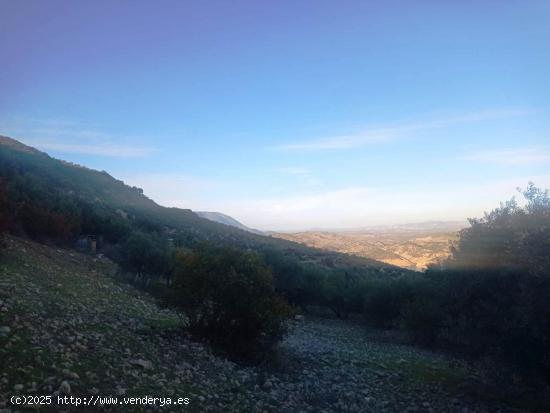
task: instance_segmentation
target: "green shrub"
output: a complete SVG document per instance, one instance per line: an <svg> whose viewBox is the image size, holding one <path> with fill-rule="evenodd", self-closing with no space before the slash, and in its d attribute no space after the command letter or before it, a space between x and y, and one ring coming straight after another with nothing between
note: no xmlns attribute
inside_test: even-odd
<svg viewBox="0 0 550 413"><path fill-rule="evenodd" d="M6 186L5 180L0 177L0 251L6 247L5 242L4 236L6 231L7 231L10 218L9 215L9 208L7 199Z"/></svg>
<svg viewBox="0 0 550 413"><path fill-rule="evenodd" d="M284 335L286 326L285 320L291 315L291 309L286 302L275 293L271 272L257 254L230 248L216 248L204 245L191 252L177 251L176 256L174 282L169 301L184 312L188 320L188 327L191 332L206 338L235 356L242 357L256 357L271 349Z"/></svg>
<svg viewBox="0 0 550 413"><path fill-rule="evenodd" d="M420 296L404 307L401 315L402 321L402 325L406 330L410 332L415 341L425 344L430 344L436 341L440 330L442 326L442 310L439 302L432 297L426 297Z"/></svg>
<svg viewBox="0 0 550 413"><path fill-rule="evenodd" d="M9 213L9 209L7 196L6 181L0 177L0 233L4 232L8 228Z"/></svg>
<svg viewBox="0 0 550 413"><path fill-rule="evenodd" d="M382 280L366 284L365 288L365 295L363 308L365 319L370 323L379 328L391 328L399 325L401 315L404 309L412 299L413 294L412 285L407 279L402 278L394 279Z"/></svg>
<svg viewBox="0 0 550 413"><path fill-rule="evenodd" d="M431 269L418 281L414 291L414 298L402 311L402 326L418 341L428 344L438 341L474 356L491 356L498 357L512 364L518 372L523 372L525 377L545 376L550 383L550 306L547 299L550 294L550 278L530 274L523 269L513 268L457 268L442 270Z"/></svg>
<svg viewBox="0 0 550 413"><path fill-rule="evenodd" d="M166 274L171 271L172 259L166 239L153 233L146 233L138 231L134 231L130 235L120 246L120 260L123 268L128 271L139 274L146 274L156 276L161 276Z"/></svg>
<svg viewBox="0 0 550 413"><path fill-rule="evenodd" d="M377 282L367 286L364 306L366 319L380 327L390 327L399 325L408 331L417 341L449 345L472 355L498 357L514 366L515 371L522 372L525 378L544 377L550 384L550 263L550 195L548 191L540 190L530 183L527 189L521 192L526 200L525 206L521 206L513 199L503 204L480 219L472 219L470 228L463 230L452 257L440 266L431 268L424 275Z"/></svg>
<svg viewBox="0 0 550 413"><path fill-rule="evenodd" d="M322 291L323 303L331 309L338 318L346 318L354 311L359 312L361 309L361 303L362 295L359 280L346 271L339 271L325 277L321 285Z"/></svg>

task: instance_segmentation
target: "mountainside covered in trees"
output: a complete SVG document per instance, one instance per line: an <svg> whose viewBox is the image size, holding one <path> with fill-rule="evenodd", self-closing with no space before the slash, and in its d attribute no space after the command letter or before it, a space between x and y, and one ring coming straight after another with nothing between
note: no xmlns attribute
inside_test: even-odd
<svg viewBox="0 0 550 413"><path fill-rule="evenodd" d="M119 262L125 268L136 273L147 274L158 277L168 276L171 272L171 259L167 256L173 248L193 248L204 242L246 250L252 250L264 256L267 263L273 270L279 288L293 288L291 295L302 294L308 271L325 274L338 273L354 278L383 277L402 274L403 270L377 261L314 249L296 243L260 235L202 218L190 210L163 207L146 197L140 188L127 186L104 171L98 171L57 159L8 137L0 137L0 197L5 197L0 203L3 224L13 233L39 240L45 240L73 245L89 236L96 238L98 250Z"/></svg>

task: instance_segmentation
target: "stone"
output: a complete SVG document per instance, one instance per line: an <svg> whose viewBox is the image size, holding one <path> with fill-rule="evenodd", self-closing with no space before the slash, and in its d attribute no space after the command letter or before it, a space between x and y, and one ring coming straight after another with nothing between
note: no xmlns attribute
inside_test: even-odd
<svg viewBox="0 0 550 413"><path fill-rule="evenodd" d="M129 362L133 365L135 365L141 367L146 370L151 369L153 367L151 362L143 359L138 359L136 360L132 360Z"/></svg>
<svg viewBox="0 0 550 413"><path fill-rule="evenodd" d="M68 381L62 381L62 382L59 388L59 394L63 394L67 395L71 394L71 387Z"/></svg>
<svg viewBox="0 0 550 413"><path fill-rule="evenodd" d="M76 373L66 369L65 368L62 372L65 377L69 379L78 380L80 379L79 375Z"/></svg>

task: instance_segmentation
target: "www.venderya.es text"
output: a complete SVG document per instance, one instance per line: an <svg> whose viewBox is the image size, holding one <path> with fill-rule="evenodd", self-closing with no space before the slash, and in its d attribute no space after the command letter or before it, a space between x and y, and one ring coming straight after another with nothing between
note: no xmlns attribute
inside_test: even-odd
<svg viewBox="0 0 550 413"><path fill-rule="evenodd" d="M10 398L11 404L15 406L43 406L47 405L68 406L92 406L115 405L158 406L162 407L167 406L190 405L190 399L187 397L156 397L152 396L132 397L104 396L95 395L87 397L71 396L57 396L45 395L21 396L17 395Z"/></svg>

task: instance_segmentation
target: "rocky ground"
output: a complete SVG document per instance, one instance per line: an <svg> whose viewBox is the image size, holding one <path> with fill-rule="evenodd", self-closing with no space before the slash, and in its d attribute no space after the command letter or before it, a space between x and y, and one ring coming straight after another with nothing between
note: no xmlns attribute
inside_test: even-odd
<svg viewBox="0 0 550 413"><path fill-rule="evenodd" d="M309 317L297 322L292 332L282 344L276 360L265 366L243 367L212 354L208 347L181 333L181 320L175 313L162 309L147 295L118 280L115 265L105 259L83 255L67 250L48 247L11 237L0 259L0 412L35 411L131 411L282 412L517 412L509 404L491 399L470 389L481 389L481 373L457 359L424 351L387 339L379 332L367 331L363 326L349 322ZM189 405L177 407L107 406L63 406L19 407L11 405L8 398L13 395L40 395L45 394L90 397L94 395L126 397L132 396L189 397Z"/></svg>

